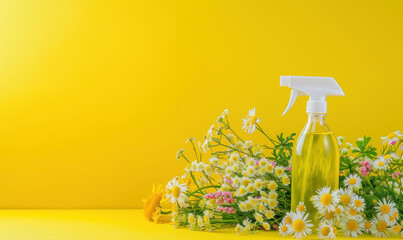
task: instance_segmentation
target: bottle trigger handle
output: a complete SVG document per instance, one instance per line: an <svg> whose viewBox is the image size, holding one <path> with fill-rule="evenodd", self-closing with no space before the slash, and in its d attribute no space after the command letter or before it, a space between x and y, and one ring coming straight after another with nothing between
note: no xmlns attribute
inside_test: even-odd
<svg viewBox="0 0 403 240"><path fill-rule="evenodd" d="M285 110L282 115L283 116L285 115L295 102L298 96L305 95L307 95L301 91L297 89L292 89L291 92L290 99L288 104Z"/></svg>

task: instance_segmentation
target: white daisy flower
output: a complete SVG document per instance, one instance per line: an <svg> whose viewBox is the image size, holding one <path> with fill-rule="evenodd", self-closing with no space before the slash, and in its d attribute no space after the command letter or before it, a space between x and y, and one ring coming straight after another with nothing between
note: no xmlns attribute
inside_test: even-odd
<svg viewBox="0 0 403 240"><path fill-rule="evenodd" d="M180 159L181 156L185 150L185 149L182 148L181 150L180 148L176 154L176 159Z"/></svg>
<svg viewBox="0 0 403 240"><path fill-rule="evenodd" d="M262 224L262 225L265 230L270 231L271 228L269 223L265 222Z"/></svg>
<svg viewBox="0 0 403 240"><path fill-rule="evenodd" d="M351 217L345 217L341 220L340 224L341 230L344 234L344 236L349 237L356 237L359 235L363 234L364 228L364 223L361 221Z"/></svg>
<svg viewBox="0 0 403 240"><path fill-rule="evenodd" d="M206 138L208 142L211 142L213 138L213 135L214 123L209 129L206 135Z"/></svg>
<svg viewBox="0 0 403 240"><path fill-rule="evenodd" d="M255 212L254 215L255 218L257 222L262 223L263 223L264 220L262 215L259 213Z"/></svg>
<svg viewBox="0 0 403 240"><path fill-rule="evenodd" d="M279 226L279 231L280 235L284 237L285 236L290 235L290 228L289 226L291 225L287 224L286 225L285 219L283 219Z"/></svg>
<svg viewBox="0 0 403 240"><path fill-rule="evenodd" d="M210 163L214 166L218 166L219 165L219 161L221 161L216 157L214 156L209 159Z"/></svg>
<svg viewBox="0 0 403 240"><path fill-rule="evenodd" d="M345 186L351 189L357 189L361 187L361 183L362 179L357 175L359 174L351 174L343 181Z"/></svg>
<svg viewBox="0 0 403 240"><path fill-rule="evenodd" d="M299 202L296 208L296 212L299 212L304 213L306 211L306 207L303 202Z"/></svg>
<svg viewBox="0 0 403 240"><path fill-rule="evenodd" d="M353 203L352 200L352 199L355 195L355 194L351 188L340 188L339 191L340 201L340 205L339 207L341 211L345 212L347 209L347 208L351 207Z"/></svg>
<svg viewBox="0 0 403 240"><path fill-rule="evenodd" d="M364 225L364 229L365 233L370 233L372 225L371 221L367 220L365 220Z"/></svg>
<svg viewBox="0 0 403 240"><path fill-rule="evenodd" d="M204 153L208 153L207 152L209 149L209 145L208 147L209 143L208 139L205 139L204 143L201 145L201 149L202 149ZM199 145L200 147L200 143L199 141Z"/></svg>
<svg viewBox="0 0 403 240"><path fill-rule="evenodd" d="M403 134L400 133L400 129L399 131L393 132L384 137L381 137L382 143L384 144L388 143L389 145L393 145L398 142L400 137L403 137Z"/></svg>
<svg viewBox="0 0 403 240"><path fill-rule="evenodd" d="M335 239L336 237L337 231L336 227L331 224L327 221L323 222L321 222L318 229L317 228L318 233L318 237L322 239Z"/></svg>
<svg viewBox="0 0 403 240"><path fill-rule="evenodd" d="M226 117L228 113L228 109L225 109L221 115L217 118L216 122L219 124L220 124L222 120Z"/></svg>
<svg viewBox="0 0 403 240"><path fill-rule="evenodd" d="M365 203L363 198L357 195L355 195L352 199L352 206L357 212L361 212L364 211L366 203L365 205Z"/></svg>
<svg viewBox="0 0 403 240"><path fill-rule="evenodd" d="M276 168L275 166L275 170L274 172L276 176L280 178L281 177L284 175L285 171L285 167L281 166L277 166Z"/></svg>
<svg viewBox="0 0 403 240"><path fill-rule="evenodd" d="M256 179L254 182L254 188L259 191L262 190L262 189L264 185L262 179Z"/></svg>
<svg viewBox="0 0 403 240"><path fill-rule="evenodd" d="M314 195L313 198L313 202L314 206L320 211L323 212L330 211L328 212L333 212L335 211L335 207L339 201L339 195L337 190L329 191L332 189L329 187L323 187L322 189L318 189L317 191L318 195Z"/></svg>
<svg viewBox="0 0 403 240"><path fill-rule="evenodd" d="M313 227L313 224L309 223L311 222L311 220L307 220L309 214L304 214L300 212L297 212L292 215L292 224L290 224L290 231L289 231L291 235L294 234L294 237L298 239L302 239L303 236L310 235L312 232L311 227Z"/></svg>
<svg viewBox="0 0 403 240"><path fill-rule="evenodd" d="M382 170L386 170L388 165L388 161L382 157L379 158L373 162L373 166L375 169Z"/></svg>
<svg viewBox="0 0 403 240"><path fill-rule="evenodd" d="M180 184L179 181L178 177L175 177L167 184L166 197L171 203L176 204L181 207L182 206L185 204L186 198L187 200L186 192L188 189L188 185L187 187L185 183Z"/></svg>
<svg viewBox="0 0 403 240"><path fill-rule="evenodd" d="M255 116L255 108L254 108L250 110L248 116L247 115L244 119L243 117L243 124L242 129L243 129L250 134L254 132L256 127L256 123L260 122L260 119Z"/></svg>
<svg viewBox="0 0 403 240"><path fill-rule="evenodd" d="M386 217L388 218L394 215L394 214L397 210L396 208L396 204L391 201L387 201L386 199L383 199L377 203L377 207L375 207L375 208L379 214L380 214L384 217Z"/></svg>
<svg viewBox="0 0 403 240"><path fill-rule="evenodd" d="M371 228L370 230L373 235L377 237L385 237L389 236L389 232L390 230L388 227L388 225L384 218L381 214L379 214L371 220Z"/></svg>

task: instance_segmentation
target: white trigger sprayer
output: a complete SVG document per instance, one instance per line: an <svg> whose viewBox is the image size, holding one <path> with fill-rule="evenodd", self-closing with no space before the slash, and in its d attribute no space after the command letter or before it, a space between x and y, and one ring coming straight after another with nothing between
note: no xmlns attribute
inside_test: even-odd
<svg viewBox="0 0 403 240"><path fill-rule="evenodd" d="M280 76L280 86L286 86L292 88L290 99L287 107L282 115L285 115L294 103L297 97L303 95L307 95L310 97L307 103L307 107L306 111L313 113L327 113L327 104L326 100L325 100L327 96L344 96L344 93L336 81L331 77L317 77L295 76Z"/></svg>

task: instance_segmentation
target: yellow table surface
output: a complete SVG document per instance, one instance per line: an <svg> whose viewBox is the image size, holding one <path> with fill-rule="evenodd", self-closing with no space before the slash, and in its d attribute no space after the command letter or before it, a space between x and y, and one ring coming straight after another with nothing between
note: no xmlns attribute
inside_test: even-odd
<svg viewBox="0 0 403 240"><path fill-rule="evenodd" d="M155 224L144 220L141 210L0 210L0 240L31 239L45 240L52 239L56 240L72 239L76 240L89 239L95 239L99 240L106 239L112 240L131 239L156 239L160 240L181 239L218 239L222 240L229 239L283 239L277 232L273 231L268 232L262 231L252 234L239 236L234 233L232 229L216 231L210 233L198 231L194 232L184 228L180 229L173 229L172 225L166 224ZM360 239L367 239L373 237L365 236L361 236ZM317 239L314 235L304 239ZM336 239L349 239L341 236Z"/></svg>

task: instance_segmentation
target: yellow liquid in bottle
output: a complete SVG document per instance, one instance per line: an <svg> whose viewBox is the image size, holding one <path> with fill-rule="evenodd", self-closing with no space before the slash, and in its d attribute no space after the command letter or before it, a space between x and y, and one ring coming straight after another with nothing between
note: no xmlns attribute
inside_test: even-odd
<svg viewBox="0 0 403 240"><path fill-rule="evenodd" d="M314 195L316 194L316 190L325 186L329 187L333 190L338 188L339 180L339 149L337 141L332 132L324 132L322 133L303 133L299 138L292 160L292 185L291 210L294 212L299 202L304 202L309 214L308 220L309 219L313 220L314 229L318 228L319 220L318 215L310 199Z"/></svg>

